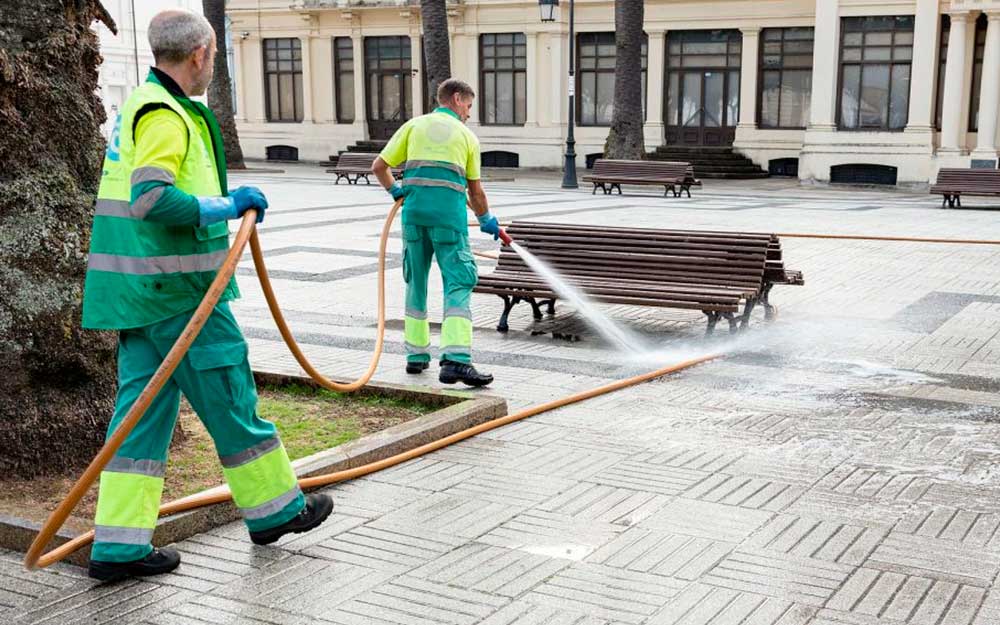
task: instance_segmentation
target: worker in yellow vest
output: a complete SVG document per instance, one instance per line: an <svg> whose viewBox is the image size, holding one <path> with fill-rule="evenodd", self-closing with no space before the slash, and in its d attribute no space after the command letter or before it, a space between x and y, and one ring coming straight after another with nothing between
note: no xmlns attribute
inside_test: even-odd
<svg viewBox="0 0 1000 625"><path fill-rule="evenodd" d="M404 321L404 337L407 353L406 373L421 374L430 364L430 328L427 316L427 286L432 257L436 256L443 280L444 298L439 381L449 384L460 382L475 387L489 385L493 380L492 375L479 372L471 365L472 321L470 305L471 293L478 280L477 268L469 245L466 206L466 193L483 232L499 238L500 224L490 212L480 178L480 147L478 139L465 125L474 99L473 89L462 80L448 79L440 84L437 93L438 107L432 113L409 120L393 136L373 164L372 171L395 200L404 199L402 214L404 246L403 273L407 285ZM391 169L406 162L401 182L394 181Z"/></svg>
<svg viewBox="0 0 1000 625"><path fill-rule="evenodd" d="M204 94L211 80L216 47L214 31L204 17L184 10L167 10L152 18L148 34L156 66L123 105L106 152L96 206L84 292L82 325L87 328L118 331L119 391L109 434L117 427L183 330L228 253L228 222L255 208L261 221L268 203L260 189L245 186L228 192L223 138L211 110L190 98ZM304 532L321 524L333 510L331 498L321 494L303 495L274 425L256 415L257 397L244 339L227 302L239 296L235 281L231 281L198 337L170 379L101 474L89 574L104 581L173 571L181 559L176 549L153 549L151 541L158 514L168 450L182 392L212 435L228 484L254 543L266 545L291 532Z"/></svg>

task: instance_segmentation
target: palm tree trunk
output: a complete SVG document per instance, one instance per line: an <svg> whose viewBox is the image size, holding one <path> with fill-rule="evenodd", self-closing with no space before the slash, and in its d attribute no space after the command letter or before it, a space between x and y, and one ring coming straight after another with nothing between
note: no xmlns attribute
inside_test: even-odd
<svg viewBox="0 0 1000 625"><path fill-rule="evenodd" d="M32 476L61 471L87 461L101 444L114 407L116 384L116 342L114 334L80 330L81 299L90 233L105 144L98 130L106 115L97 93L98 66L101 61L97 36L89 26L99 19L114 31L116 26L98 0L5 0L0 6L0 193L0 476Z"/></svg>
<svg viewBox="0 0 1000 625"><path fill-rule="evenodd" d="M213 79L208 89L208 102L220 125L224 143L228 169L246 169L235 122L232 95L232 86L228 63L228 45L225 26L225 0L202 0L204 14L215 32L217 44L217 54L215 58Z"/></svg>
<svg viewBox="0 0 1000 625"><path fill-rule="evenodd" d="M616 56L614 103L611 125L604 152L604 158L640 160L645 156L643 129L643 120L641 49L644 40L643 25L644 13L643 0L615 0Z"/></svg>
<svg viewBox="0 0 1000 625"><path fill-rule="evenodd" d="M426 85L430 93L430 100L435 101L438 84L451 77L449 36L446 4L446 0L421 0L421 12L424 34L424 54L426 58ZM472 83L471 77L466 80Z"/></svg>

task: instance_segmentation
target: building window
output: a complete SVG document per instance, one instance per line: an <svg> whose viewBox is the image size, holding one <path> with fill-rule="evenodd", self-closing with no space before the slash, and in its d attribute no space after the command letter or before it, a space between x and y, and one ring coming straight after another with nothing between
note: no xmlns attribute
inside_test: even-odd
<svg viewBox="0 0 1000 625"><path fill-rule="evenodd" d="M986 14L980 14L975 25L975 39L972 83L971 87L969 129L970 132L977 132L978 128L983 65L988 21Z"/></svg>
<svg viewBox="0 0 1000 625"><path fill-rule="evenodd" d="M301 43L298 38L281 38L277 39L264 39L265 83L267 91L266 107L267 121L272 122L302 122L303 116L302 58Z"/></svg>
<svg viewBox="0 0 1000 625"><path fill-rule="evenodd" d="M668 127L709 130L711 136L718 138L718 128L734 128L738 122L742 40L740 30L694 30L670 32L667 38L667 61L665 123ZM699 141L704 140L704 135L699 131Z"/></svg>
<svg viewBox="0 0 1000 625"><path fill-rule="evenodd" d="M607 126L611 124L613 112L616 54L615 32L606 33L580 33L577 39L577 112L580 125L587 126ZM641 93L644 119L646 111L647 59L648 38L645 34L641 50L642 75Z"/></svg>
<svg viewBox="0 0 1000 625"><path fill-rule="evenodd" d="M914 22L913 16L859 17L843 18L841 41L841 70L839 108L839 128L849 130L902 130L907 123Z"/></svg>
<svg viewBox="0 0 1000 625"><path fill-rule="evenodd" d="M355 119L354 65L353 44L351 37L335 37L334 42L334 62L337 111L336 111L338 123L353 123Z"/></svg>
<svg viewBox="0 0 1000 625"><path fill-rule="evenodd" d="M935 127L939 132L942 128L942 120L943 112L945 75L950 34L950 16L946 14L941 16L941 28L939 44L939 59L936 88L935 109Z"/></svg>
<svg viewBox="0 0 1000 625"><path fill-rule="evenodd" d="M761 40L761 85L759 115L759 125L763 128L804 128L808 123L810 108L814 28L774 28L763 30Z"/></svg>
<svg viewBox="0 0 1000 625"><path fill-rule="evenodd" d="M507 33L505 34L485 34L480 36L481 72L480 78L482 98L480 121L485 125L524 125L526 117L526 36L521 33Z"/></svg>

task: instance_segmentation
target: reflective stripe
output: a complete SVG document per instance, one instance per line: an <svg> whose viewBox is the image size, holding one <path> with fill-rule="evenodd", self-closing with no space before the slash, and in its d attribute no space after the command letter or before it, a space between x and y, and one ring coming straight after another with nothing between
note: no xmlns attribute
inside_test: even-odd
<svg viewBox="0 0 1000 625"><path fill-rule="evenodd" d="M94 542L127 544L132 545L146 545L150 544L153 536L154 528L141 528L110 526L96 525Z"/></svg>
<svg viewBox="0 0 1000 625"><path fill-rule="evenodd" d="M472 320L471 311L469 308L455 307L450 307L445 310L444 314L444 318L454 317L458 317L466 319Z"/></svg>
<svg viewBox="0 0 1000 625"><path fill-rule="evenodd" d="M176 256L159 256L141 257L94 253L90 254L88 265L88 270L105 271L125 274L144 275L212 271L216 271L222 264L229 251L228 249L222 249L214 252Z"/></svg>
<svg viewBox="0 0 1000 625"><path fill-rule="evenodd" d="M251 520L264 518L270 516L279 512L295 500L300 493L300 488L296 482L295 486L277 497L263 504L249 508L241 508L240 510L245 519Z"/></svg>
<svg viewBox="0 0 1000 625"><path fill-rule="evenodd" d="M135 459L116 456L105 466L104 471L120 473L126 473L143 475L151 477L164 477L166 464L167 463L150 459Z"/></svg>
<svg viewBox="0 0 1000 625"><path fill-rule="evenodd" d="M149 212L165 191L166 187L161 186L153 189L141 195L132 205L132 212L135 217L139 219L144 219Z"/></svg>
<svg viewBox="0 0 1000 625"><path fill-rule="evenodd" d="M98 198L95 205L95 215L101 216L132 218L132 208L129 201L125 200L118 200Z"/></svg>
<svg viewBox="0 0 1000 625"><path fill-rule="evenodd" d="M427 312L414 309L410 308L405 308L405 316L417 320L427 320Z"/></svg>
<svg viewBox="0 0 1000 625"><path fill-rule="evenodd" d="M458 165L441 161L417 160L410 160L406 162L405 170L409 170L424 167L435 167L449 170L459 174L464 178L467 176L464 168Z"/></svg>
<svg viewBox="0 0 1000 625"><path fill-rule="evenodd" d="M402 186L442 187L443 187L463 193L467 192L464 185L449 181L420 177L411 177L402 179Z"/></svg>
<svg viewBox="0 0 1000 625"><path fill-rule="evenodd" d="M460 317L446 317L442 323L441 336L441 345L443 350L450 347L456 347L467 348L471 347L472 341L473 326L470 320Z"/></svg>
<svg viewBox="0 0 1000 625"><path fill-rule="evenodd" d="M429 346L430 345L421 347L414 345L408 342L405 342L405 346L407 354L412 355L430 355Z"/></svg>
<svg viewBox="0 0 1000 625"><path fill-rule="evenodd" d="M252 461L277 448L281 445L280 439L275 436L254 446L237 453L220 457L221 464L226 468L233 468L238 467Z"/></svg>
<svg viewBox="0 0 1000 625"><path fill-rule="evenodd" d="M148 166L139 168L133 170L130 179L130 184L133 186L146 182L153 181L164 182L168 184L174 184L175 180L174 175L170 172L161 168Z"/></svg>

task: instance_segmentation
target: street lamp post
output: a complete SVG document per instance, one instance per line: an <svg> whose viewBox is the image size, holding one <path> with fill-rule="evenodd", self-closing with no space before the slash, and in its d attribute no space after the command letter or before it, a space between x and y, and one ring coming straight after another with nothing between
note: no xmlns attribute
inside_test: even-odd
<svg viewBox="0 0 1000 625"><path fill-rule="evenodd" d="M572 189L578 188L576 169L576 159L574 134L575 118L575 52L574 29L574 0L569 0L569 70L567 88L568 86L568 122L563 182L561 188ZM551 22L555 21L559 0L539 0L541 18L542 22Z"/></svg>

